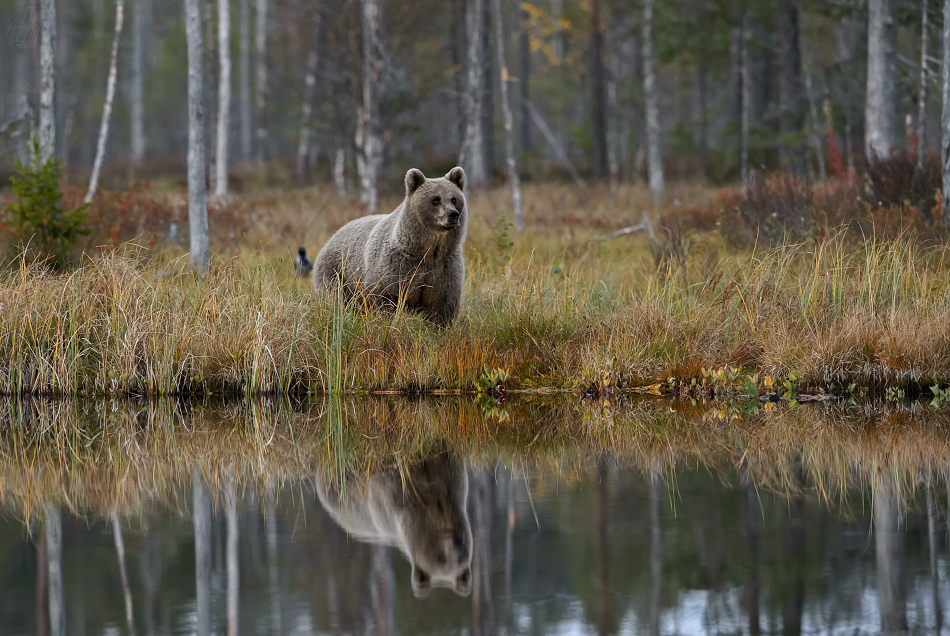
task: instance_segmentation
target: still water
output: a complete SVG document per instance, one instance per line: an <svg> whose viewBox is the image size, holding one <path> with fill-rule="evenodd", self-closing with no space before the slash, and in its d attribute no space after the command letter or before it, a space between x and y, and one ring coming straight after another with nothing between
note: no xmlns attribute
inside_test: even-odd
<svg viewBox="0 0 950 636"><path fill-rule="evenodd" d="M950 605L946 470L950 463L950 416L928 407L829 409L760 413L739 421L659 403L627 405L518 404L491 408L463 402L340 404L335 426L332 406L248 406L182 410L181 405L4 408L0 433L0 633L49 635L190 634L817 634L938 633Z"/></svg>

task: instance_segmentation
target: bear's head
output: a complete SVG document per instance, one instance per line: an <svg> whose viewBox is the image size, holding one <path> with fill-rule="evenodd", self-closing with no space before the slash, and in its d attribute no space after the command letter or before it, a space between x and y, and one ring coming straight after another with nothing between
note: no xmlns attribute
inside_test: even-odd
<svg viewBox="0 0 950 636"><path fill-rule="evenodd" d="M417 599L426 597L433 587L449 587L461 596L469 596L472 586L471 562L472 556L472 534L467 512L468 478L464 462L451 454L441 454L424 462L412 470L405 488L406 513L403 519L403 529L412 569L411 580L413 591Z"/></svg>
<svg viewBox="0 0 950 636"><path fill-rule="evenodd" d="M425 229L440 232L453 232L464 233L467 219L466 201L464 194L465 176L462 167L455 167L442 178L427 179L419 169L410 169L405 176L406 194L405 207Z"/></svg>

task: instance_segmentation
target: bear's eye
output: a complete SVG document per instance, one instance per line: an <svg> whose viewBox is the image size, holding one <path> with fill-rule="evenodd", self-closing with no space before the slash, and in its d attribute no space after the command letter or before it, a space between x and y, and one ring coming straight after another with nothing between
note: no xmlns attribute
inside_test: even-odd
<svg viewBox="0 0 950 636"><path fill-rule="evenodd" d="M457 199L454 197L451 198L451 204L452 202L453 206L457 206Z"/></svg>
<svg viewBox="0 0 950 636"><path fill-rule="evenodd" d="M432 205L435 206L439 206L441 203L441 199L438 197L437 197L432 200Z"/></svg>

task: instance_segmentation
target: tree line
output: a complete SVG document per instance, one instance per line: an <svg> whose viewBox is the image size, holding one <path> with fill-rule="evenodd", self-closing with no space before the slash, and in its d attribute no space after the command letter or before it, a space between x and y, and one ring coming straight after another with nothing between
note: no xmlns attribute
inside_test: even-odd
<svg viewBox="0 0 950 636"><path fill-rule="evenodd" d="M379 183L397 180L409 165L438 169L461 162L475 188L505 179L517 193L519 179L569 177L582 186L589 179L618 183L645 179L659 205L667 178L699 176L718 183L744 178L754 169L779 169L817 180L857 169L898 149L917 154L920 164L950 123L941 113L947 94L947 5L926 0L637 0L460 0L395 3L384 0L132 0L90 0L74 3L51 0L5 0L0 7L7 24L8 62L0 104L0 160L9 165L35 129L44 157L58 157L74 181L88 172L88 200L93 197L102 177L108 183L164 173L183 174L187 156L192 219L201 219L206 183L215 199L227 197L231 182L286 185L329 181L342 192L358 192L369 210L375 210ZM518 226L520 200L513 201Z"/></svg>

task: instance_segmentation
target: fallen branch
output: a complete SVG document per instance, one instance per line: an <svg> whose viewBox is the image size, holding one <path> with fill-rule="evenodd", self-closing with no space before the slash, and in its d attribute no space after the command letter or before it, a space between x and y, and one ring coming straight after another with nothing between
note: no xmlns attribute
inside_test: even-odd
<svg viewBox="0 0 950 636"><path fill-rule="evenodd" d="M639 231L646 230L650 237L651 241L656 241L656 236L651 222L645 210L643 213L643 222L616 231L602 236L601 235L600 240L610 239L629 234Z"/></svg>

